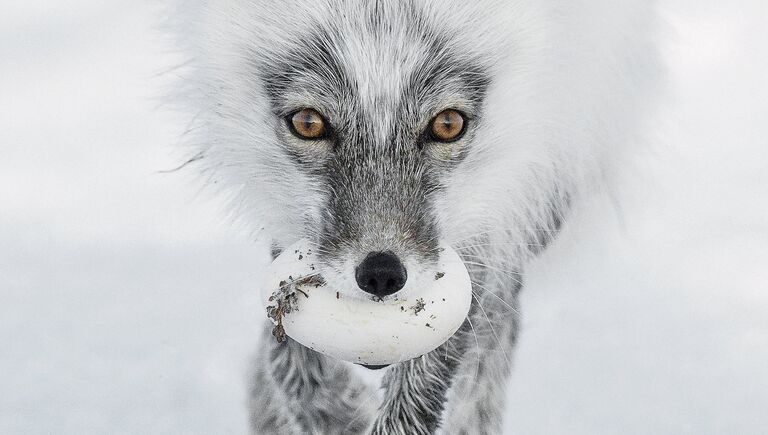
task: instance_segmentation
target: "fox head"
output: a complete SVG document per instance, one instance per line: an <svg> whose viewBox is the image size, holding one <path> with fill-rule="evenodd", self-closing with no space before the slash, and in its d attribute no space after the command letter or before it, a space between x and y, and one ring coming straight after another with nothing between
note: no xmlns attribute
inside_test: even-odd
<svg viewBox="0 0 768 435"><path fill-rule="evenodd" d="M210 181L228 191L238 215L265 231L277 246L286 246L301 238L311 239L322 258L322 274L338 288L381 296L408 290L433 275L440 242L453 246L472 264L503 271L519 264L547 243L566 214L569 204L585 187L603 175L633 131L643 79L628 73L630 59L612 52L616 40L589 34L571 34L570 20L585 16L583 9L606 8L607 2L508 1L404 0L235 1L211 0L195 3L182 13L184 26L194 29L182 45L193 54L180 94L196 111L196 127L190 141L197 163ZM613 6L615 21L594 26L612 26L623 35L649 22ZM647 41L621 39L622 48L635 57Z"/></svg>

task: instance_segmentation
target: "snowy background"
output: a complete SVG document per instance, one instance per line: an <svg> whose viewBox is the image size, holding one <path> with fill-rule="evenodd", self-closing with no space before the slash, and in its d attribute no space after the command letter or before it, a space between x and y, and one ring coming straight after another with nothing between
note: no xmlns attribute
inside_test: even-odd
<svg viewBox="0 0 768 435"><path fill-rule="evenodd" d="M160 3L144 0L71 0L67 2L3 0L0 10L0 434L245 434L246 373L261 318L253 286L267 261L262 245L250 243L244 234L221 221L218 204L200 198L184 175L159 174L179 161L173 147L184 124L157 105L158 74L171 63L168 48L152 29ZM643 164L638 178L622 187L622 207L618 212L600 197L582 209L555 246L533 266L523 298L524 328L509 391L508 431L519 434L761 434L768 428L768 89L768 3L762 0L665 0L670 29L664 51L670 66L671 102L656 133L663 143Z"/></svg>

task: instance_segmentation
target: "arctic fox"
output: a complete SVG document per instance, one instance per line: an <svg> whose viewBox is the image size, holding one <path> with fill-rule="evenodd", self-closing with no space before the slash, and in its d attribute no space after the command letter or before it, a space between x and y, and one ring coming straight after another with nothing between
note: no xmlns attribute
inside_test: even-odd
<svg viewBox="0 0 768 435"><path fill-rule="evenodd" d="M190 164L230 198L234 212L270 238L276 253L300 239L310 239L320 254L323 279L346 291L390 295L435 274L433 265L438 243L447 243L461 255L473 282L474 303L464 325L448 342L428 355L387 367L379 398L347 367L289 340L281 345L269 338L267 320L251 391L251 427L255 434L433 434L501 434L506 382L520 318L517 303L526 263L552 240L580 197L609 178L637 139L656 79L653 0L193 0L175 10L181 47L189 55L178 95L195 116L189 136Z"/></svg>

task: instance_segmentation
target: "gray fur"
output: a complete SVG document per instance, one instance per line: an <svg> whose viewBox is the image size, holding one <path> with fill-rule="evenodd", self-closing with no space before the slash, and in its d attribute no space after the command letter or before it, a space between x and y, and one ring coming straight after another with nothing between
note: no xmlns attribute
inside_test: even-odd
<svg viewBox="0 0 768 435"><path fill-rule="evenodd" d="M373 403L367 402L369 394L364 385L353 378L347 366L328 359L290 339L279 345L271 336L271 326L264 329L263 346L256 364L249 402L252 430L258 434L319 434L363 433L368 425L374 410Z"/></svg>
<svg viewBox="0 0 768 435"><path fill-rule="evenodd" d="M526 263L554 238L572 207L588 191L605 183L641 138L638 133L656 72L653 44L654 2L650 0L191 0L175 11L180 45L192 58L183 69L177 100L193 110L194 123L188 138L191 158L186 168L198 167L204 179L231 202L233 215L270 237L274 253L303 237L312 240L322 260L317 267L325 279L343 292L358 292L353 269L370 251L392 250L409 269L404 294L434 278L438 242L446 242L459 252L470 272L475 300L465 325L445 345L425 356L387 368L381 398L354 377L347 364L332 361L292 341L279 345L266 333L258 353L251 397L251 423L254 433L500 434L505 392L519 321L517 299ZM430 119L445 108L458 110L467 116L467 133L454 143L437 143L426 134ZM321 141L297 139L285 121L292 112L305 108L317 109L328 121L329 135Z"/></svg>

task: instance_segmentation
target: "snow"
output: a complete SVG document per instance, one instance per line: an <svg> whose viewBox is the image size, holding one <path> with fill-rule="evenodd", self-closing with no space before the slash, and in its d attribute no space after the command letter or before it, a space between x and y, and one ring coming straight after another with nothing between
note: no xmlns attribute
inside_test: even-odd
<svg viewBox="0 0 768 435"><path fill-rule="evenodd" d="M160 8L153 1L8 1L0 7L0 380L0 434L246 433L247 370L261 320L254 287L266 261L264 246L222 221L218 203L204 197L185 176L158 173L178 161L173 146L185 125L158 107L158 74L175 60L152 26ZM664 50L670 65L671 101L656 135L662 143L643 164L638 178L624 183L619 210L603 197L583 206L557 242L530 270L523 299L523 329L509 391L508 432L519 434L694 434L760 434L768 424L768 266L768 127L764 119L768 111L766 3L741 0L726 3L666 0L670 32Z"/></svg>

